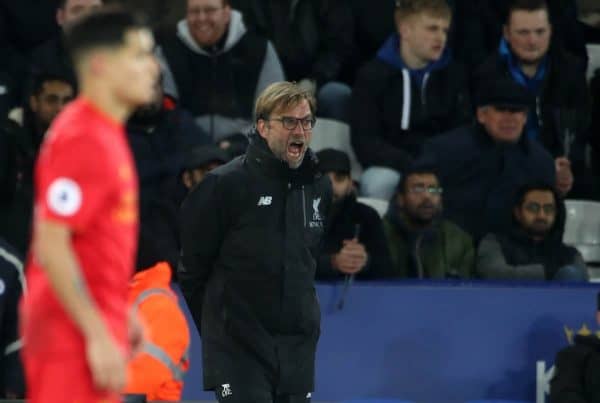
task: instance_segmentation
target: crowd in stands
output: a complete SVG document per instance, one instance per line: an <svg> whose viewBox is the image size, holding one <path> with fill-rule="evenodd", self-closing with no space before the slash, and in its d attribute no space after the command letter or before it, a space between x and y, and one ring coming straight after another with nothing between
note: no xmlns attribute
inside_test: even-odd
<svg viewBox="0 0 600 403"><path fill-rule="evenodd" d="M600 71L588 82L585 74L590 60L585 44L600 43L600 4L594 0L190 0L168 1L100 0L16 1L0 3L0 249L24 259L29 245L33 195L33 169L41 143L54 118L77 93L76 79L61 30L76 18L108 4L119 3L146 13L157 37L156 56L162 72L155 99L132 115L126 129L140 179L141 256L151 257L138 265L137 279L169 281L168 267L177 267L180 245L177 212L188 191L202 181L207 172L244 154L255 118L252 113L256 96L271 83L289 79L314 92L318 102L317 118L332 119L349 126L353 149L364 171L360 178L352 178L350 157L341 150L325 149L317 153L320 171L331 180L334 201L317 269L317 279L468 279L588 281L587 268L579 251L563 243L566 198L600 199ZM373 208L360 201L361 196L389 201L389 210L381 217ZM316 126L314 136L328 136Z"/></svg>
<svg viewBox="0 0 600 403"><path fill-rule="evenodd" d="M77 17L114 2L147 12L156 34L156 53L162 72L153 103L137 110L126 127L139 174L142 223L164 252L168 262L175 267L179 253L177 212L188 191L202 180L207 171L244 154L254 119L252 112L256 95L271 83L289 79L314 92L318 100L318 116L349 125L352 145L364 172L360 178L352 178L349 156L339 150L321 150L321 171L330 178L334 192L334 206L319 265L318 279L356 276L360 279L397 278L432 278L545 279L562 278L563 267L575 272L573 278L587 279L580 254L562 244L565 198L597 199L599 179L600 78L586 81L586 42L598 39L600 11L592 2L551 0L482 0L473 4L465 0L295 1L181 0L164 9L161 2L82 0L57 0L56 5L27 13L28 0L4 6L1 51L7 56L0 65L0 157L1 206L0 235L25 256L30 235L33 169L39 145L52 120L77 93L76 81L61 30ZM389 201L389 209L382 219L373 209L357 201L361 196Z"/></svg>

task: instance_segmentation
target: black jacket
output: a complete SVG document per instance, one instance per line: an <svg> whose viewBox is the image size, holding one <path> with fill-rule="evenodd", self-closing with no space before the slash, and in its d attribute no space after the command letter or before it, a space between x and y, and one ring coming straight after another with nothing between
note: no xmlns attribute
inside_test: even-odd
<svg viewBox="0 0 600 403"><path fill-rule="evenodd" d="M25 292L25 280L21 256L3 240L0 237L0 398L6 398L7 391L21 398L25 395L23 371L19 354L22 344L19 338L18 325L18 303L22 293Z"/></svg>
<svg viewBox="0 0 600 403"><path fill-rule="evenodd" d="M298 81L305 78L315 78L318 84L339 79L340 72L346 63L352 52L353 24L350 9L344 2L336 0L240 0L232 2L234 7L240 10L249 29L270 39L273 43L282 62L287 80Z"/></svg>
<svg viewBox="0 0 600 403"><path fill-rule="evenodd" d="M272 381L273 390L282 394L304 394L313 390L315 350L320 331L320 311L314 287L314 280L320 244L331 201L331 190L329 180L317 172L312 152L308 152L300 169L291 170L271 153L265 141L255 134L246 154L210 172L202 183L193 190L182 206L181 213L182 266L179 274L182 289L202 338L205 389L212 389L239 377L251 385L254 378L266 374Z"/></svg>
<svg viewBox="0 0 600 403"><path fill-rule="evenodd" d="M402 68L398 55L397 35L393 35L382 47L377 57L365 65L359 72L352 95L352 114L351 123L352 143L362 167L383 166L402 171L410 160L418 154L422 145L428 138L470 122L472 116L466 75L461 66L450 61L450 53L445 53L444 60L440 60L432 70L426 74L421 86L411 77L409 82L404 82L409 70ZM409 88L410 98L404 98L406 84ZM407 109L406 117L403 108Z"/></svg>
<svg viewBox="0 0 600 403"><path fill-rule="evenodd" d="M461 26L457 33L456 43L461 45L456 47L457 57L470 66L475 68L479 65L491 54L497 50L505 21L510 0L480 0L476 2L469 0L458 0L459 8L463 10ZM582 60L587 64L587 54L585 44L585 39L581 25L577 19L577 12L574 0L549 0L550 17L553 28L553 44L567 50ZM585 71L585 65L582 65L583 71Z"/></svg>
<svg viewBox="0 0 600 403"><path fill-rule="evenodd" d="M565 144L567 132L574 136L573 141L580 145L588 142L588 130L590 125L591 105L585 74L576 59L558 48L552 48L549 53L549 59L548 70L542 85L541 94L530 107L535 111L540 127L540 141L549 152L555 157L565 155ZM487 59L478 69L475 74L473 85L475 93L484 85L486 80L503 76L513 79L507 63L497 52ZM579 161L583 156L576 156L571 153L570 158Z"/></svg>
<svg viewBox="0 0 600 403"><path fill-rule="evenodd" d="M524 231L519 223L513 218L512 228L506 233L488 235L481 241L478 252L478 262L477 269L480 276L486 279L505 279L552 280L560 269L566 266L578 266L583 272L587 270L581 254L573 247L565 245L562 241L566 216L564 203L559 201L555 222L553 227L544 240L540 241L535 241Z"/></svg>
<svg viewBox="0 0 600 403"><path fill-rule="evenodd" d="M511 225L511 215L514 196L519 187L529 182L544 183L554 186L555 180L555 168L553 159L542 146L523 136L517 144L496 144L479 124L460 128L432 139L424 146L423 159L435 159L439 177L444 189L443 201L445 217L457 224L470 234L477 243L485 233L507 231Z"/></svg>
<svg viewBox="0 0 600 403"><path fill-rule="evenodd" d="M556 370L555 374L550 384L550 403L594 403L600 401L600 379L598 375L600 372L600 340L595 336L576 336L574 346L567 347L558 353L555 362Z"/></svg>
<svg viewBox="0 0 600 403"><path fill-rule="evenodd" d="M340 278L344 275L331 266L331 256L339 252L343 245L343 241L351 239L355 236L356 227L358 224L358 240L364 245L368 255L367 266L357 275L357 279L372 279L385 277L391 266L390 256L382 222L377 212L372 208L357 201L355 196L351 195L339 202L333 204L327 232L323 241L323 247L318 266L317 279L322 280Z"/></svg>

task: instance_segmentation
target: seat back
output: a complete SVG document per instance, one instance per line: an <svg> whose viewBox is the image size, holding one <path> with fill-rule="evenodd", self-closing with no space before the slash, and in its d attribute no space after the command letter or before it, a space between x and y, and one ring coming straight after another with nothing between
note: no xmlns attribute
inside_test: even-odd
<svg viewBox="0 0 600 403"><path fill-rule="evenodd" d="M351 174L352 178L358 180L362 173L362 168L357 159L351 144L350 135L350 129L349 125L332 119L318 118L315 126L313 130L313 135L311 143L311 147L315 152L327 148L331 148L345 152L349 156L351 165Z"/></svg>

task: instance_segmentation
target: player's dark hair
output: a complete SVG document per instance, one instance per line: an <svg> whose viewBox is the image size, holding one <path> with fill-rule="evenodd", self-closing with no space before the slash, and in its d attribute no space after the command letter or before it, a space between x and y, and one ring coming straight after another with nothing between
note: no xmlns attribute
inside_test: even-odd
<svg viewBox="0 0 600 403"><path fill-rule="evenodd" d="M94 12L76 21L66 29L66 44L69 51L74 62L77 63L83 55L93 49L103 47L118 47L124 45L126 33L131 30L146 28L147 26L141 17L136 14L127 11L120 7L104 7L104 8Z"/></svg>

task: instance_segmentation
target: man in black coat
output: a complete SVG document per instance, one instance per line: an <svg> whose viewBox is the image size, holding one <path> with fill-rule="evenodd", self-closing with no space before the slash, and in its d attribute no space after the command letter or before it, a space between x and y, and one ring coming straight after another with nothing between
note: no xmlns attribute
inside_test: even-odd
<svg viewBox="0 0 600 403"><path fill-rule="evenodd" d="M280 82L267 87L255 102L256 130L246 154L210 172L185 200L181 210L182 263L179 276L182 289L202 338L203 354L204 388L215 392L219 402L307 402L314 387L314 370L316 346L320 331L320 311L314 288L314 279L321 240L330 206L331 187L327 178L319 173L309 145L315 120L315 102L313 96L294 83Z"/></svg>
<svg viewBox="0 0 600 403"><path fill-rule="evenodd" d="M490 80L477 97L477 124L463 127L431 139L425 146L422 158L434 158L440 175L440 180L444 185L444 216L457 224L470 234L477 243L488 232L509 230L511 223L511 208L516 190L525 183L540 182L554 186L556 182L556 169L552 157L540 144L523 135L530 97L526 90L511 80L499 78Z"/></svg>
<svg viewBox="0 0 600 403"><path fill-rule="evenodd" d="M333 191L333 204L327 232L324 239L322 251L318 266L317 279L322 280L340 278L344 275L355 276L359 279L369 279L385 277L391 266L390 256L381 219L374 209L357 201L350 172L351 168L348 155L342 151L331 149L324 149L317 153L319 170L330 178Z"/></svg>
<svg viewBox="0 0 600 403"><path fill-rule="evenodd" d="M511 79L529 91L532 97L525 133L528 137L542 144L554 157L559 168L558 175L560 193L565 194L565 185L574 170L577 177L575 183L583 184L587 180L584 166L585 152L585 145L589 142L588 135L591 108L585 73L579 60L567 53L559 46L551 43L552 29L549 7L544 0L517 0L509 9L503 36L498 50L487 59L475 73L473 86L476 91L493 77L504 76Z"/></svg>
<svg viewBox="0 0 600 403"><path fill-rule="evenodd" d="M586 336L580 335L575 336L575 344L564 349L557 354L555 365L555 374L550 384L550 403L595 403L600 401L600 379L598 375L600 371L600 340L596 334ZM600 325L600 294L598 294L597 301L596 321Z"/></svg>

